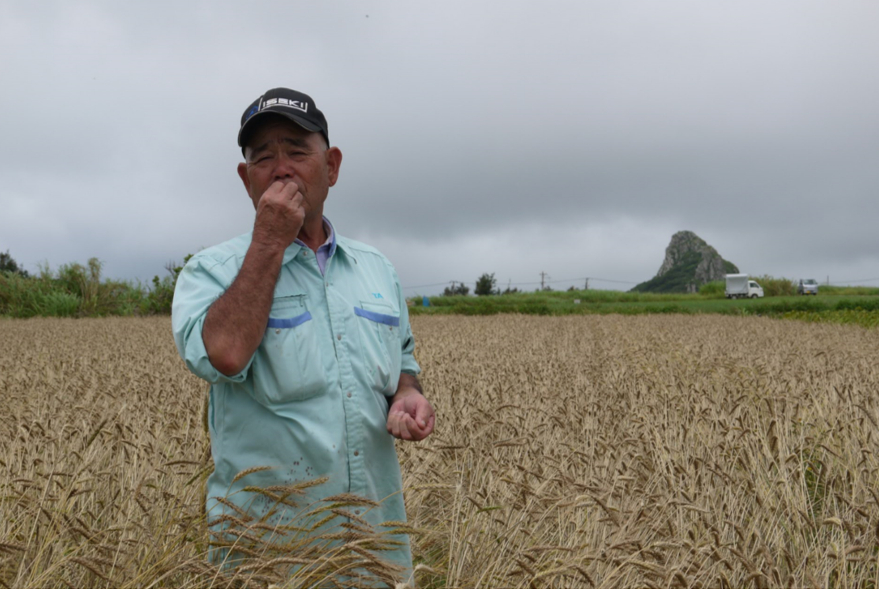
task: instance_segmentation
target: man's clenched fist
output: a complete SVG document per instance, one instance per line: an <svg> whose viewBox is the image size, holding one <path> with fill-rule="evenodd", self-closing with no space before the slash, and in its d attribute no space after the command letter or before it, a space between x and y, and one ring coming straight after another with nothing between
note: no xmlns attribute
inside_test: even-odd
<svg viewBox="0 0 879 589"><path fill-rule="evenodd" d="M254 227L253 240L275 247L286 249L297 237L305 219L304 197L295 181L291 179L274 181L263 194L258 202Z"/></svg>

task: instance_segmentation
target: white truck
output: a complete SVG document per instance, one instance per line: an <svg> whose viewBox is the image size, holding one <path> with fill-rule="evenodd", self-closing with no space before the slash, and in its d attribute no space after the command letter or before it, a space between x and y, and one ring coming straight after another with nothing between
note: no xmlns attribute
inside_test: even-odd
<svg viewBox="0 0 879 589"><path fill-rule="evenodd" d="M747 274L726 274L726 288L725 290L726 298L753 298L764 297L764 292L761 286L757 282L750 280Z"/></svg>

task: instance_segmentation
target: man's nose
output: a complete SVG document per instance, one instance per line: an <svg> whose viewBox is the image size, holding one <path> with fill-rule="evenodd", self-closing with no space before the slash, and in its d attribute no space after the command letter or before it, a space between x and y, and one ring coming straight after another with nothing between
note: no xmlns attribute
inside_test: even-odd
<svg viewBox="0 0 879 589"><path fill-rule="evenodd" d="M295 175L295 171L292 158L288 157L285 153L281 152L276 159L276 164L274 172L274 179L277 180L289 178L293 178Z"/></svg>

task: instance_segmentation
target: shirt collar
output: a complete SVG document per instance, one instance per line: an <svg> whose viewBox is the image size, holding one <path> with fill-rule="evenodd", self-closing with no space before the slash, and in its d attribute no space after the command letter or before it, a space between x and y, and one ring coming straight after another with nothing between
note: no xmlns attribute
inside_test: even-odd
<svg viewBox="0 0 879 589"><path fill-rule="evenodd" d="M324 246L329 246L329 251L328 258L331 258L334 254L337 246L336 235L333 227L330 221L324 216L323 218L324 226L328 236Z"/></svg>
<svg viewBox="0 0 879 589"><path fill-rule="evenodd" d="M336 234L332 224L326 216L322 217L324 228L327 234L327 238L323 244L318 249L329 246L329 252L327 259L331 258L335 253L337 245ZM309 247L303 242L297 238L285 251L282 264L286 264L293 259L305 248Z"/></svg>

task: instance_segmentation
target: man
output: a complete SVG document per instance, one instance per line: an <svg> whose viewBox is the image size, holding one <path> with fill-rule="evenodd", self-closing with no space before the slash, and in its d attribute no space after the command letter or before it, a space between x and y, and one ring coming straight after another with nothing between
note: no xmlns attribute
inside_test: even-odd
<svg viewBox="0 0 879 589"><path fill-rule="evenodd" d="M281 87L265 93L244 111L238 138L245 160L237 171L257 212L252 232L198 253L186 264L177 282L171 319L178 351L191 371L211 383L208 418L215 470L208 479L206 504L209 520L217 522L243 514L271 525L287 525L299 510L280 505L268 495L243 491L244 487L280 488L327 476L327 483L311 488L305 498L292 496L301 509L325 496L351 493L381 504L354 512L378 530L384 521L405 521L399 466L393 438L418 441L428 436L434 428L434 410L421 391L406 303L394 268L376 249L340 236L323 213L325 199L338 178L343 153L329 143L326 119L308 95ZM384 556L397 564L412 568L407 537L397 536L402 546ZM228 552L215 550L213 559L227 558Z"/></svg>

